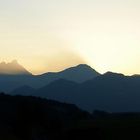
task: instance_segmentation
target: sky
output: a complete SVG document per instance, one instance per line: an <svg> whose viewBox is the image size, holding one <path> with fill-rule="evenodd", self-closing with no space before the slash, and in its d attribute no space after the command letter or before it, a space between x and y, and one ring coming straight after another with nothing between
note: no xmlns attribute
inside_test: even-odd
<svg viewBox="0 0 140 140"><path fill-rule="evenodd" d="M73 66L82 63L86 63L101 73L104 73L110 71L127 74L127 75L136 74L140 74L140 1L138 0L0 0L0 61L11 61L15 59L26 68L34 74L38 74L50 71L59 71L71 66Z"/></svg>

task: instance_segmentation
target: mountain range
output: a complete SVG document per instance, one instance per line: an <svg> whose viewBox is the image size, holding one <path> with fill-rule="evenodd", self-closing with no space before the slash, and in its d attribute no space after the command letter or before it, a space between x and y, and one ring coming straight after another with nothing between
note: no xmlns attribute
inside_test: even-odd
<svg viewBox="0 0 140 140"><path fill-rule="evenodd" d="M41 75L35 76L31 74L23 75L0 75L0 89L6 92L9 90L8 93L14 95L29 95L51 99L63 102L75 104L82 109L86 110L90 112L97 109L100 110L104 110L110 112L140 112L140 75L126 76L119 73L108 72L104 74L100 74L89 66L84 64L82 64L75 67L69 68L63 71L56 73L46 73Z"/></svg>
<svg viewBox="0 0 140 140"><path fill-rule="evenodd" d="M139 112L140 110L140 77L138 76L125 76L121 74L109 72L106 73L95 78L91 80L84 82L80 84L74 83L74 82L62 79L53 82L39 89L38 89L34 92L31 94L33 95L41 97L45 97L45 98L57 100L62 102L71 103L75 104L81 108L90 112L97 109L100 110L104 110L110 112ZM21 94L21 91L17 92Z"/></svg>
<svg viewBox="0 0 140 140"><path fill-rule="evenodd" d="M89 66L85 64L83 64L73 67L67 69L59 72L49 72L39 75L34 75L29 72L15 60L10 63L8 63L2 62L0 65L0 91L7 92L9 92L15 89L16 88L28 85L29 86L33 88L40 88L56 80L60 79L64 79L80 83L84 82L97 76L99 75L101 75Z"/></svg>

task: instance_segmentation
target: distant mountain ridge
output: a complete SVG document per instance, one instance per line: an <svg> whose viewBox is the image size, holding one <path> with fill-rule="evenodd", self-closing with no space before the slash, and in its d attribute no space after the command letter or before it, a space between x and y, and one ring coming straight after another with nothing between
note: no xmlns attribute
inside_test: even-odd
<svg viewBox="0 0 140 140"><path fill-rule="evenodd" d="M74 83L70 84L69 81L65 80L57 81L36 90L37 91L31 94L34 95L41 97L45 97L45 98L57 100L63 102L72 103L77 105L81 108L85 110L92 111L95 109L104 110L114 112L139 112L140 110L140 77L129 76L125 76L122 74L108 72L104 74L85 82L80 84Z"/></svg>
<svg viewBox="0 0 140 140"><path fill-rule="evenodd" d="M15 89L9 94L14 95L22 95L26 96L27 94L27 96L31 94L29 93L34 93L35 91L35 89L27 85L25 85L23 86ZM20 91L21 94L19 94ZM22 94L21 92L22 90Z"/></svg>
<svg viewBox="0 0 140 140"><path fill-rule="evenodd" d="M95 70L93 69L89 66L85 64L81 64L79 65L65 69L65 70L58 72L55 73L51 72L40 75L40 77L44 77L46 76L48 78L57 79L55 80L60 79L64 79L80 83L84 82L88 80L96 77L100 75L100 73L99 73Z"/></svg>
<svg viewBox="0 0 140 140"><path fill-rule="evenodd" d="M93 69L89 66L85 64L81 64L77 66L69 68L65 70L58 72L51 72L45 73L41 75L33 75L29 72L22 66L16 61L12 61L11 63L1 63L0 68L1 72L0 77L0 91L6 92L10 92L17 88L22 87L25 85L29 86L32 88L40 88L47 85L56 80L60 79L64 79L75 82L80 83L84 82L90 79L92 79L100 75L100 74ZM4 69L9 69L7 70L2 70ZM11 67L10 68L10 69L7 68ZM18 72L17 73L17 74L14 73Z"/></svg>
<svg viewBox="0 0 140 140"><path fill-rule="evenodd" d="M139 112L140 110L140 77L130 76L126 76L122 74L108 72L104 74L87 81L82 83L76 83L65 79L61 79L54 81L51 83L43 87L38 89L33 92L28 91L29 95L30 95L51 99L57 100L63 102L75 104L79 107L85 110L92 111L95 109L102 110L104 110L114 112ZM17 90L18 92L16 93L21 94L23 90Z"/></svg>

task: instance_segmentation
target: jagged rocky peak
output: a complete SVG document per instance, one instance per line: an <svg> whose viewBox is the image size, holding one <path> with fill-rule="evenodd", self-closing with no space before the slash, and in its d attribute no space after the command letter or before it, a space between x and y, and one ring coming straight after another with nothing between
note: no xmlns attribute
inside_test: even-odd
<svg viewBox="0 0 140 140"><path fill-rule="evenodd" d="M8 62L8 63L4 61L0 63L0 74L3 75L30 75L31 73L26 70L23 66L19 64L17 60L12 60L14 61Z"/></svg>

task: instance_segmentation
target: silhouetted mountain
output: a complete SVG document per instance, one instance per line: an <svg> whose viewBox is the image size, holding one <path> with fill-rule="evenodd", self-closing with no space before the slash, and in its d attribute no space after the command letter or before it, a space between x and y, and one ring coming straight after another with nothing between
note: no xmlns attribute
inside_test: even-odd
<svg viewBox="0 0 140 140"><path fill-rule="evenodd" d="M0 75L0 91L5 92L10 92L15 89L21 87L25 85L29 85L30 82L31 84L34 79L34 76L32 75Z"/></svg>
<svg viewBox="0 0 140 140"><path fill-rule="evenodd" d="M14 94L29 95L33 95L50 99L53 99L64 102L76 104L81 108L86 110L91 111L95 109L111 111L116 112L127 112L140 111L140 75L127 76L118 73L108 72L102 75L101 75L87 65L78 65L78 66L70 68L60 72L56 73L48 73L36 76L32 75L0 75L0 87L1 91L9 91L13 89L15 90L8 93ZM33 89L36 88L37 90Z"/></svg>
<svg viewBox="0 0 140 140"><path fill-rule="evenodd" d="M15 60L13 60L13 61L9 63L1 62L0 65L0 75L31 75L31 73L29 72Z"/></svg>
<svg viewBox="0 0 140 140"><path fill-rule="evenodd" d="M51 99L58 100L65 102L68 102L73 103L71 102L74 97L75 97L74 92L75 94L75 89L76 89L78 85L77 83L62 79L58 80L57 80L53 82L48 85L41 88L37 90L31 95L35 95L41 97L47 97Z"/></svg>
<svg viewBox="0 0 140 140"><path fill-rule="evenodd" d="M79 83L85 82L86 81L90 79L92 79L100 75L100 74L93 69L89 66L84 64L80 64L80 65L73 67L67 69L60 72L53 73L53 72L46 73L39 76L37 76L38 80L39 80L45 83L46 84L48 84L54 81L59 79L63 79L76 82Z"/></svg>
<svg viewBox="0 0 140 140"><path fill-rule="evenodd" d="M27 85L33 88L40 88L47 85L48 84L56 80L60 79L64 79L80 83L90 79L95 78L95 77L100 75L99 73L94 70L90 67L86 65L82 64L75 67L70 68L60 72L52 73L47 73L40 75L34 75L28 74L20 75L22 74L14 75L5 75L7 74L0 75L0 91L10 92L15 89L21 87L25 85ZM13 65L20 65L16 62L11 62L16 64Z"/></svg>
<svg viewBox="0 0 140 140"><path fill-rule="evenodd" d="M100 75L100 74L89 66L85 64L81 64L75 67L72 67L65 70L57 73L56 77L58 77L58 79L62 79L60 78L64 79L80 83L84 82L88 80L96 77ZM43 74L42 76L44 76Z"/></svg>
<svg viewBox="0 0 140 140"><path fill-rule="evenodd" d="M12 95L24 95L25 96L30 95L35 92L35 89L27 85L25 85L23 86L15 89L9 94Z"/></svg>
<svg viewBox="0 0 140 140"><path fill-rule="evenodd" d="M91 111L95 109L111 111L116 112L135 112L140 111L140 78L132 76L124 76L123 74L119 74L110 72L108 72L103 75L101 75L93 79L80 84L76 84L76 83L69 84L69 81L57 81L37 90L34 95L47 98L69 103L73 103L77 105L81 108L86 110Z"/></svg>

